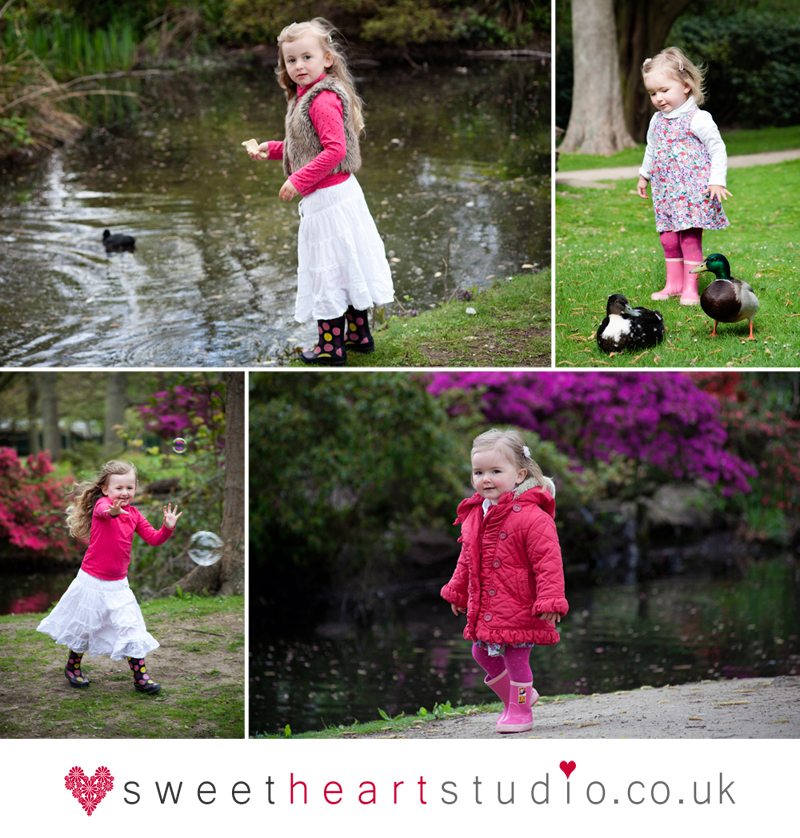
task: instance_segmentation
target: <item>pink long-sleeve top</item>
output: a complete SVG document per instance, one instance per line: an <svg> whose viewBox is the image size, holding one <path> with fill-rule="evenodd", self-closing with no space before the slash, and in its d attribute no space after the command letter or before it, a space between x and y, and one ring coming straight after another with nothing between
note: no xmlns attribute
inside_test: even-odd
<svg viewBox="0 0 800 838"><path fill-rule="evenodd" d="M333 91L323 91L314 100L309 109L309 116L323 146L323 151L307 165L292 173L289 179L302 196L306 196L319 189L329 187L343 182L349 178L350 174L346 172L331 174L332 170L345 158L347 150L343 118L342 101ZM283 141L268 141L269 160L279 160L283 158ZM296 88L298 99L317 82L326 77L324 73L309 86Z"/></svg>
<svg viewBox="0 0 800 838"><path fill-rule="evenodd" d="M164 525L157 531L134 506L124 507L127 513L112 518L107 511L113 504L109 497L102 497L96 503L93 512L89 545L80 568L90 575L103 580L113 581L125 579L130 562L133 539L135 532L150 545L155 546L162 544L170 537L173 531Z"/></svg>

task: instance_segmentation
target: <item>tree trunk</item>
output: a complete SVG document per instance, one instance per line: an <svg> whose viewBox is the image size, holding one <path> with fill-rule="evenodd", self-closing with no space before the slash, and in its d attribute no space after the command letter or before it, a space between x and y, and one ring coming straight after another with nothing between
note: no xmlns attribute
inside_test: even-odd
<svg viewBox="0 0 800 838"><path fill-rule="evenodd" d="M37 384L39 377L37 374L28 374L28 381L27 402L28 424L28 431L29 453L34 456L38 455L41 449L40 445L39 430L39 415L38 411L39 393Z"/></svg>
<svg viewBox="0 0 800 838"><path fill-rule="evenodd" d="M54 372L43 372L40 378L41 387L40 394L43 427L44 449L50 451L51 462L56 462L60 459L61 449L61 437L58 422L58 412L56 386L58 374Z"/></svg>
<svg viewBox="0 0 800 838"><path fill-rule="evenodd" d="M243 372L226 372L225 376L226 384L225 477L223 512L220 537L223 541L222 556L218 562L209 566L197 566L177 582L159 591L158 596L173 596L179 587L183 592L199 592L206 590L210 594L220 595L243 594L245 585L244 539L245 506L244 502L245 408L245 378Z"/></svg>
<svg viewBox="0 0 800 838"><path fill-rule="evenodd" d="M619 59L622 82L623 107L625 122L633 137L643 143L646 139L647 129L653 110L643 84L641 70L644 60L655 55L667 46L665 42L675 20L694 0L666 0L655 4L647 0L616 0L616 19L619 36Z"/></svg>
<svg viewBox="0 0 800 838"><path fill-rule="evenodd" d="M116 432L124 426L125 418L125 409L129 406L126 394L127 384L127 372L112 372L107 375L106 384L105 417L103 440L103 451L105 456L112 456L118 453L123 447L120 435Z"/></svg>
<svg viewBox="0 0 800 838"><path fill-rule="evenodd" d="M609 156L625 148L636 147L626 127L623 112L616 30L612 0L572 0L572 19L574 58L574 82L571 115L566 135L558 151Z"/></svg>

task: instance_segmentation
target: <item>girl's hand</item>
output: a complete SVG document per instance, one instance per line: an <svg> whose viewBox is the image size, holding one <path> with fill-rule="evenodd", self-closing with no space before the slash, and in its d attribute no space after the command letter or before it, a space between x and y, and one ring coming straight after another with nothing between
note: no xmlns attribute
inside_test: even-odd
<svg viewBox="0 0 800 838"><path fill-rule="evenodd" d="M267 142L259 145L257 150L253 152L248 150L248 154L251 159L258 161L264 161L269 159L269 147Z"/></svg>
<svg viewBox="0 0 800 838"><path fill-rule="evenodd" d="M459 613L465 613L465 609L461 607L456 606L455 604L451 604L451 611L452 611L454 615L458 616Z"/></svg>
<svg viewBox="0 0 800 838"><path fill-rule="evenodd" d="M541 619L547 622L560 622L561 618L561 614L556 612L549 612L538 615L540 619Z"/></svg>
<svg viewBox="0 0 800 838"><path fill-rule="evenodd" d="M647 198L647 190L649 182L648 179L640 175L639 180L637 186L637 192L639 196L643 198Z"/></svg>
<svg viewBox="0 0 800 838"><path fill-rule="evenodd" d="M702 194L708 194L711 200L717 198L721 201L728 197L732 197L732 194L724 187L720 185L710 184L706 190L704 190Z"/></svg>
<svg viewBox="0 0 800 838"><path fill-rule="evenodd" d="M294 186L288 178L279 191L279 196L281 200L289 202L298 194L298 190Z"/></svg>
<svg viewBox="0 0 800 838"><path fill-rule="evenodd" d="M122 508L121 503L121 499L117 498L113 503L111 507L108 508L108 513L110 517L115 518L121 514L126 515L130 515L126 510Z"/></svg>
<svg viewBox="0 0 800 838"><path fill-rule="evenodd" d="M177 503L173 510L171 504L168 504L168 506L163 508L164 520L164 525L169 529L174 529L178 518L184 513L177 511Z"/></svg>

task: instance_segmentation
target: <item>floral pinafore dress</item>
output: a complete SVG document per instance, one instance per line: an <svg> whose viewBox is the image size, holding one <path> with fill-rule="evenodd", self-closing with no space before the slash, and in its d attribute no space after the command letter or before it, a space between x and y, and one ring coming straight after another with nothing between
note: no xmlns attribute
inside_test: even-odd
<svg viewBox="0 0 800 838"><path fill-rule="evenodd" d="M657 232L674 232L692 228L713 229L722 229L730 225L718 198L712 200L702 192L708 188L711 165L710 156L704 144L691 130L691 122L698 110L696 106L683 116L671 119L657 113L654 128L654 150L651 174L651 184Z"/></svg>

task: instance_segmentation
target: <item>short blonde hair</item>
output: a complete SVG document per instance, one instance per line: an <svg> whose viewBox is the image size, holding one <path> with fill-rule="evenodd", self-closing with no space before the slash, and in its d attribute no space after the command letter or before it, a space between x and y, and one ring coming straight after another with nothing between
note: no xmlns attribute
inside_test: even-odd
<svg viewBox="0 0 800 838"><path fill-rule="evenodd" d="M363 103L355 88L355 84L348 67L344 49L336 36L341 33L328 21L320 16L308 21L291 24L283 29L278 37L278 64L275 70L280 86L286 90L287 102L297 96L297 86L289 76L282 50L283 44L292 42L310 33L318 38L325 54L333 58L333 63L325 72L339 80L347 91L350 101L350 117L355 135L363 132L364 124L362 112Z"/></svg>
<svg viewBox="0 0 800 838"><path fill-rule="evenodd" d="M508 456L509 460L518 470L523 469L527 471L526 479L533 478L538 486L544 487L554 498L556 491L554 481L544 475L539 465L533 460L521 434L513 430L506 430L492 429L481 434L474 439L472 448L473 452L500 448ZM528 454L524 453L527 448Z"/></svg>
<svg viewBox="0 0 800 838"><path fill-rule="evenodd" d="M72 490L69 494L74 501L66 509L67 516L66 521L71 535L78 538L85 539L89 538L94 507L97 502L104 494L103 489L111 475L121 475L133 471L134 479L138 481L138 473L133 463L126 461L113 460L104 464L100 472L94 480L87 480L74 485Z"/></svg>
<svg viewBox="0 0 800 838"><path fill-rule="evenodd" d="M647 58L642 66L642 75L644 80L651 72L663 72L688 86L697 105L701 106L705 100L705 89L704 80L706 69L703 65L699 66L690 61L678 47L669 47L660 52L653 59Z"/></svg>

